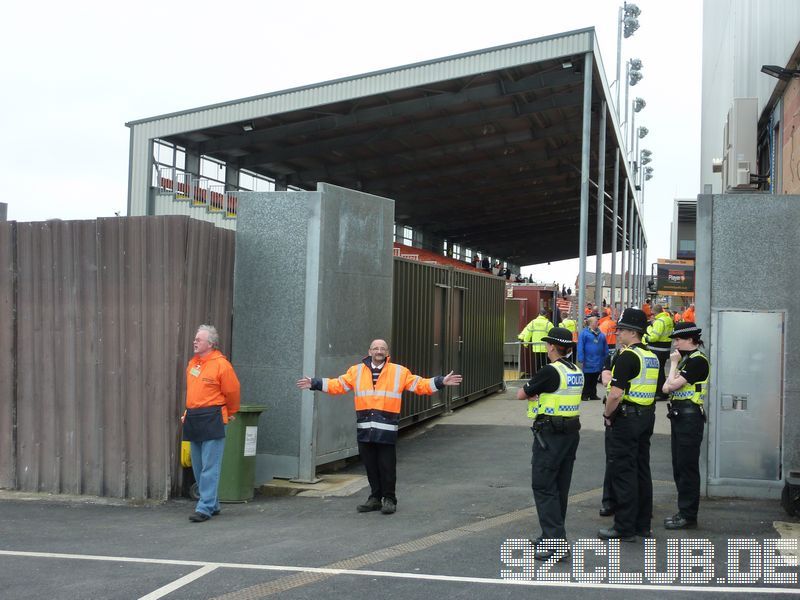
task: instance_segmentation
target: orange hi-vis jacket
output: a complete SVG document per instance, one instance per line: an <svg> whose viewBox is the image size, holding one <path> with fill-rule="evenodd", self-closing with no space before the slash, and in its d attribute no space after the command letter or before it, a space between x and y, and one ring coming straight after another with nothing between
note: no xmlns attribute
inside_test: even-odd
<svg viewBox="0 0 800 600"><path fill-rule="evenodd" d="M691 308L687 308L683 313L683 321L686 322L696 322L695 319L695 310Z"/></svg>
<svg viewBox="0 0 800 600"><path fill-rule="evenodd" d="M223 423L227 423L230 416L238 412L240 405L240 384L231 364L219 350L214 350L203 358L195 354L189 361L186 372L187 385L186 408L193 409L214 406L222 406Z"/></svg>
<svg viewBox="0 0 800 600"><path fill-rule="evenodd" d="M609 316L607 315L598 320L598 328L603 332L606 337L609 349L613 349L616 344L616 322Z"/></svg>
<svg viewBox="0 0 800 600"><path fill-rule="evenodd" d="M401 365L392 363L387 358L374 387L370 356L365 358L362 362L349 368L347 372L337 378L321 378L321 391L331 394L343 394L353 390L357 417L357 441L362 442L370 442L392 444L396 443L402 400L402 391L408 391L422 395L431 395L437 391L436 378L425 378L412 374L409 369Z"/></svg>

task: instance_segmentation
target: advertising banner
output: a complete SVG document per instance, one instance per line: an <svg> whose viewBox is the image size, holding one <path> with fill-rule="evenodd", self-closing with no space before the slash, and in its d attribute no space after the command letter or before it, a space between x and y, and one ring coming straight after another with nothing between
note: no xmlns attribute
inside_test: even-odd
<svg viewBox="0 0 800 600"><path fill-rule="evenodd" d="M694 296L694 261L690 260L666 259L658 259L657 268L657 286L658 294L668 296Z"/></svg>

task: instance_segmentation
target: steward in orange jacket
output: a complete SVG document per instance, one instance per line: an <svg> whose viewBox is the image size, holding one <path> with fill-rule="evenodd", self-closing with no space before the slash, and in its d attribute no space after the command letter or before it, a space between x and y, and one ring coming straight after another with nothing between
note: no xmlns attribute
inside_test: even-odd
<svg viewBox="0 0 800 600"><path fill-rule="evenodd" d="M221 406L223 422L227 424L230 416L238 412L240 405L240 384L231 364L219 350L215 349L205 356L194 355L188 364L186 372L187 380L186 409L192 409Z"/></svg>
<svg viewBox="0 0 800 600"><path fill-rule="evenodd" d="M614 350L616 345L616 322L611 318L609 310L598 322L598 327L604 334L606 338L610 352Z"/></svg>
<svg viewBox="0 0 800 600"><path fill-rule="evenodd" d="M333 394L343 394L353 391L357 418L357 438L360 455L366 469L371 491L368 501L356 507L359 512L367 512L380 509L383 514L393 514L396 509L395 485L396 481L396 457L395 448L402 402L402 392L407 391L422 395L431 395L446 385L457 385L461 383L462 377L451 372L447 375L425 378L413 374L405 366L389 362L387 342L377 339L370 344L369 355L359 363L349 368L346 373L336 378L318 378L304 377L296 382L298 387Z"/></svg>
<svg viewBox="0 0 800 600"><path fill-rule="evenodd" d="M220 512L218 493L221 466L225 443L226 423L240 409L240 384L232 366L217 348L219 341L218 332L212 325L201 325L197 330L193 344L194 354L187 367L186 374L187 385L186 400L186 410L182 418L182 438L190 443L192 467L198 487L199 499L189 520L193 522L205 522Z"/></svg>
<svg viewBox="0 0 800 600"><path fill-rule="evenodd" d="M696 323L696 319L695 312L694 303L691 303L688 308L684 311L683 316L683 322L689 322Z"/></svg>

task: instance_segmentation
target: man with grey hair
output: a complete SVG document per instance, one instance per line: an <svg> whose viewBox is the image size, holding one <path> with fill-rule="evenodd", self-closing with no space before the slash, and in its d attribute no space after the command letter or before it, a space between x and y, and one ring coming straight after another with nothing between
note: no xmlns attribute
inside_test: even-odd
<svg viewBox="0 0 800 600"><path fill-rule="evenodd" d="M184 440L190 441L192 466L200 497L194 512L188 519L193 522L204 522L220 512L218 497L218 489L225 439L225 426L240 407L240 384L231 364L217 348L220 340L217 331L212 325L201 325L197 330L193 343L194 354L187 367L186 376L187 381L186 410L182 418Z"/></svg>

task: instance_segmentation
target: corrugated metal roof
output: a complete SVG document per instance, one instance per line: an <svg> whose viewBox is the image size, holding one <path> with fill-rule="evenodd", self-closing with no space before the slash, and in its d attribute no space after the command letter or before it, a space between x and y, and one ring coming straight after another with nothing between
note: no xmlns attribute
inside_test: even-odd
<svg viewBox="0 0 800 600"><path fill-rule="evenodd" d="M160 121L159 134L149 136L154 137L272 114L285 112L413 87L450 79L591 51L594 46L594 27L577 30L451 56L290 89L132 121L125 125L132 127Z"/></svg>
<svg viewBox="0 0 800 600"><path fill-rule="evenodd" d="M577 256L584 84L592 82L590 178L597 179L599 123L597 116L604 102L606 107L605 163L604 252L611 252L611 237L622 233L622 209L612 225L610 197L616 152L624 146L593 28L561 34L166 115L129 123L132 134L128 214L152 213L150 195L153 138L185 147L188 155L206 156L237 169L244 169L300 189L311 190L323 182L395 199L397 224L412 226L427 236L470 248L516 264L529 264ZM622 150L619 171L622 186L632 189L628 163ZM588 248L595 248L595 227L589 227ZM590 222L598 218L594 199L589 208ZM641 214L634 194L629 195L634 214ZM594 58L588 80L585 76L588 57ZM535 226L538 235L534 245L527 238Z"/></svg>

